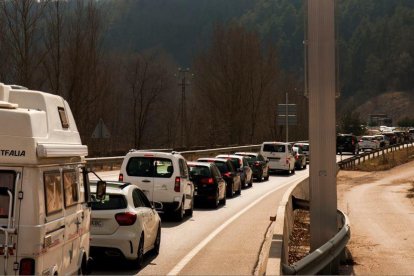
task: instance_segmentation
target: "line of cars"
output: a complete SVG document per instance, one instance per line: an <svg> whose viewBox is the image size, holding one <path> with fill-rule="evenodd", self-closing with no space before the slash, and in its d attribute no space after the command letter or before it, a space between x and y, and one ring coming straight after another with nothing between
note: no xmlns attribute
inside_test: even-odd
<svg viewBox="0 0 414 276"><path fill-rule="evenodd" d="M293 173L295 168L306 168L306 155L301 151L307 145L303 144L294 146L288 143L272 142L264 142L259 153L251 152L237 152L233 154L221 154L214 157L204 157L188 163L180 153L150 152L132 150L126 155L120 168L119 181L113 182L107 181L107 188L104 198L92 204L91 227L91 254L96 257L104 256L109 257L123 257L134 262L138 268L142 267L144 254L151 251L158 255L161 239L161 220L158 212L162 213L176 221L182 221L185 215L192 216L195 204L206 203L212 208L216 209L220 205L226 205L227 198L231 198L242 193L242 188L252 187L254 180L258 182L269 180L271 170L285 170ZM96 192L95 184L91 182L92 194Z"/></svg>
<svg viewBox="0 0 414 276"><path fill-rule="evenodd" d="M354 154L358 154L361 151L373 150L391 145L410 142L414 140L414 129L407 131L401 131L395 130L393 131L383 132L380 134L370 135L366 135L358 137L352 134L337 134L336 149L338 154L345 152L349 152Z"/></svg>

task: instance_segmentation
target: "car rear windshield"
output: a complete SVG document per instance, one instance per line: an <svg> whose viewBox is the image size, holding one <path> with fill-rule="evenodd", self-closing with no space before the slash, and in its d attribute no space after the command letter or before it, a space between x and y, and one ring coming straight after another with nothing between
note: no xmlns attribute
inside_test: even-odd
<svg viewBox="0 0 414 276"><path fill-rule="evenodd" d="M303 151L309 151L309 145L305 145L297 144L299 145L295 145L297 146L301 148L302 148Z"/></svg>
<svg viewBox="0 0 414 276"><path fill-rule="evenodd" d="M337 142L340 143L352 143L352 136L337 136Z"/></svg>
<svg viewBox="0 0 414 276"><path fill-rule="evenodd" d="M13 171L0 171L0 187L3 188L7 188L12 192L10 193L14 194L14 188L16 173ZM11 199L13 202L13 198L11 198L7 195L0 195L0 218L6 218L8 217L9 209L9 203Z"/></svg>
<svg viewBox="0 0 414 276"><path fill-rule="evenodd" d="M128 162L126 169L126 171L129 176L144 177L149 177L170 178L174 171L172 160L165 158L143 157L131 157Z"/></svg>
<svg viewBox="0 0 414 276"><path fill-rule="evenodd" d="M211 177L211 173L209 167L205 166L199 166L201 165L195 166L191 165L189 166L190 170L190 175L193 176Z"/></svg>
<svg viewBox="0 0 414 276"><path fill-rule="evenodd" d="M230 169L225 162L217 161L215 161L215 163L219 170L222 174L230 171Z"/></svg>
<svg viewBox="0 0 414 276"><path fill-rule="evenodd" d="M124 196L119 194L106 194L103 200L101 201L92 201L91 206L92 210L108 210L121 209L125 209L127 206L127 202ZM92 199L94 198L94 194L92 194Z"/></svg>
<svg viewBox="0 0 414 276"><path fill-rule="evenodd" d="M268 152L285 152L285 145L269 144L264 144L263 149L263 151Z"/></svg>
<svg viewBox="0 0 414 276"><path fill-rule="evenodd" d="M244 156L247 160L249 163L257 161L260 161L257 156L253 155L244 155Z"/></svg>

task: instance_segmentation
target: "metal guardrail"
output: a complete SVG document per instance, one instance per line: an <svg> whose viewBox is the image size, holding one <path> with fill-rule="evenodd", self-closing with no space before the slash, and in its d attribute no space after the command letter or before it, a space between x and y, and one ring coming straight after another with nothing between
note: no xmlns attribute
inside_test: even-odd
<svg viewBox="0 0 414 276"><path fill-rule="evenodd" d="M366 161L367 159L369 160L372 158L378 157L387 153L406 148L411 147L414 145L414 143L404 143L400 144L392 145L386 147L380 148L359 154L358 154L354 156L338 162L338 166L342 169L347 169L351 168L354 169L356 165Z"/></svg>
<svg viewBox="0 0 414 276"><path fill-rule="evenodd" d="M232 153L238 151L258 151L261 145L246 145L244 146L240 146L226 147L211 149L184 151L178 152L185 158L190 161L195 160L200 157L205 157L214 156L220 154ZM112 170L120 167L125 156L117 156L113 157L86 158L88 168L101 169L107 169ZM158 150L149 149L141 151L151 151L172 152L172 149L164 149Z"/></svg>
<svg viewBox="0 0 414 276"><path fill-rule="evenodd" d="M290 266L282 263L282 270L283 274L288 275L315 275L319 273L341 255L346 245L350 238L350 225L348 217L345 214L338 210L337 215L339 219L340 229L338 233L331 239L316 250ZM295 205L301 209L309 209L309 202L304 200L299 200L299 204Z"/></svg>

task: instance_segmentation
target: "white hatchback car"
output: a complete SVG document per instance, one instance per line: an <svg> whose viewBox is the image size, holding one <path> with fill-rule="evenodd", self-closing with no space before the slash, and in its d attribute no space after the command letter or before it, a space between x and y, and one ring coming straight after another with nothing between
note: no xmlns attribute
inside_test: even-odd
<svg viewBox="0 0 414 276"><path fill-rule="evenodd" d="M182 221L185 214L192 216L193 212L194 198L194 186L192 182L189 178L188 166L186 161L183 156L177 153L152 152L132 150L125 156L120 170L119 181L129 182L137 186L143 191L150 201L154 201L161 202L163 206L163 211L167 214L173 215L174 219L178 221Z"/></svg>
<svg viewBox="0 0 414 276"><path fill-rule="evenodd" d="M263 142L260 149L260 153L269 160L269 170L281 170L285 171L292 174L295 170L295 160L293 151L291 143L279 142Z"/></svg>
<svg viewBox="0 0 414 276"><path fill-rule="evenodd" d="M359 144L359 148L363 151L368 150L374 150L380 147L380 143L375 136L362 136L358 144Z"/></svg>
<svg viewBox="0 0 414 276"><path fill-rule="evenodd" d="M134 260L140 269L143 264L144 254L152 250L157 254L159 253L161 238L161 221L157 212L143 192L136 186L129 183L117 182L107 182L105 197L100 201L91 202L92 213L91 214L91 255L95 256L118 257L123 257L129 260ZM92 199L96 190L96 186L91 182L91 191Z"/></svg>

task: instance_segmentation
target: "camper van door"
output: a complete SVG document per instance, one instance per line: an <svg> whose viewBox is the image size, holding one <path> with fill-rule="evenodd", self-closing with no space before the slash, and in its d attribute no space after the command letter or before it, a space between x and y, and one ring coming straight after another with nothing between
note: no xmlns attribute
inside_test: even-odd
<svg viewBox="0 0 414 276"><path fill-rule="evenodd" d="M19 206L18 194L21 189L21 182L22 168L18 167L0 167L0 186L3 191L10 191L11 195L7 192L0 194L0 226L3 230L0 233L0 274L9 274L13 273L13 263L17 261L17 235L11 233L13 228L18 228L18 221L20 210ZM9 233L5 234L7 230Z"/></svg>

